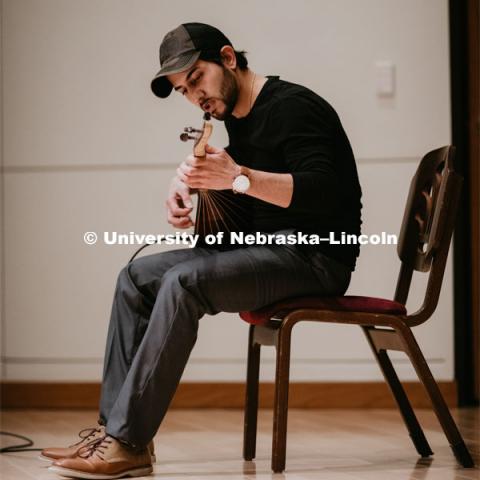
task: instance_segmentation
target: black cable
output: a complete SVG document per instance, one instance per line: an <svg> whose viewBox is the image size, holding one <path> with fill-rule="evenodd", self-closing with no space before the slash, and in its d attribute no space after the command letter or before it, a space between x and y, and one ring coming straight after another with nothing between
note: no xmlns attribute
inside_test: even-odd
<svg viewBox="0 0 480 480"><path fill-rule="evenodd" d="M16 452L29 451L42 451L42 448L26 448L33 445L34 443L32 440L24 436L3 431L0 431L0 435L4 435L14 437L23 440L28 443L23 444L13 445L1 448L0 449L0 453Z"/></svg>

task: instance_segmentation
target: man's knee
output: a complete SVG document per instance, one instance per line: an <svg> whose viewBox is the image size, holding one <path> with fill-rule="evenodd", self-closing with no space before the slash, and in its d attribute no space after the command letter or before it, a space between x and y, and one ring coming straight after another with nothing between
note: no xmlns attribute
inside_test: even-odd
<svg viewBox="0 0 480 480"><path fill-rule="evenodd" d="M128 265L125 265L119 272L117 276L116 290L121 292L125 290L129 284L130 282L129 276L128 269L127 270Z"/></svg>
<svg viewBox="0 0 480 480"><path fill-rule="evenodd" d="M120 296L130 303L133 302L138 303L140 297L142 302L153 303L158 289L158 287L150 280L146 281L145 262L141 261L143 259L138 259L124 266L119 272L117 278L116 290L115 294Z"/></svg>
<svg viewBox="0 0 480 480"><path fill-rule="evenodd" d="M123 270L123 275L126 275L131 283L142 293L155 296L158 292L165 272L170 268L170 264L165 260L162 259L163 253L152 255L137 258L128 264Z"/></svg>
<svg viewBox="0 0 480 480"><path fill-rule="evenodd" d="M173 267L167 271L164 277L162 288L168 289L171 294L178 297L188 297L188 301L194 302L199 311L213 315L220 312L214 307L210 291L212 286L208 273L201 262L184 262Z"/></svg>
<svg viewBox="0 0 480 480"><path fill-rule="evenodd" d="M199 287L201 279L198 268L195 266L195 262L183 262L172 267L164 274L164 283L169 285L174 288L178 288L189 291L194 287Z"/></svg>

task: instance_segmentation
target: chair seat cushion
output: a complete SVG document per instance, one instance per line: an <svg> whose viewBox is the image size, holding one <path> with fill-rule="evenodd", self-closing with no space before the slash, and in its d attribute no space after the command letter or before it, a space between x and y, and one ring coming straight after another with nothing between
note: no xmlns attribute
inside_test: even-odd
<svg viewBox="0 0 480 480"><path fill-rule="evenodd" d="M246 311L238 312L241 318L248 323L258 325L265 324L274 316L282 318L288 313L294 310L305 309L309 309L350 312L360 312L384 314L399 315L405 315L406 311L405 306L400 303L390 300L372 297L356 296L322 297L309 296L285 299L266 306L254 311Z"/></svg>

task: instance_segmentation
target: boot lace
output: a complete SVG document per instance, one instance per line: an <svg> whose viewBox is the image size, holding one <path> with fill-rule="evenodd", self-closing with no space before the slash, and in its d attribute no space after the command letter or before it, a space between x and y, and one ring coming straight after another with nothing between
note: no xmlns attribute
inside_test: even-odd
<svg viewBox="0 0 480 480"><path fill-rule="evenodd" d="M94 438L95 434L101 431L101 428L91 427L93 428L88 428L84 429L79 432L80 441L70 446L72 447L78 445L87 440L91 437Z"/></svg>
<svg viewBox="0 0 480 480"><path fill-rule="evenodd" d="M95 454L102 460L105 460L103 455L113 441L112 437L106 435L94 440L79 449L77 455L82 458L86 459L90 457Z"/></svg>

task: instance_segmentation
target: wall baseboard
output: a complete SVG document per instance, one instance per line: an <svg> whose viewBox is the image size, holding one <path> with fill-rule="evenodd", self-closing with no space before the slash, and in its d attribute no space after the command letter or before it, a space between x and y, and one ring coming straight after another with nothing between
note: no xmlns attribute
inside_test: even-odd
<svg viewBox="0 0 480 480"><path fill-rule="evenodd" d="M396 408L394 400L386 384L382 382L319 382L311 383L299 382L290 384L289 406L293 408ZM100 383L7 382L1 382L1 408L97 408L100 395ZM180 384L172 403L172 408L242 408L244 404L245 387L244 383L198 382L186 382ZM431 408L431 405L420 382L404 382L403 385L414 408ZM449 407L455 407L457 403L457 389L454 381L437 383ZM262 383L260 387L259 407L268 408L273 407L274 383Z"/></svg>

